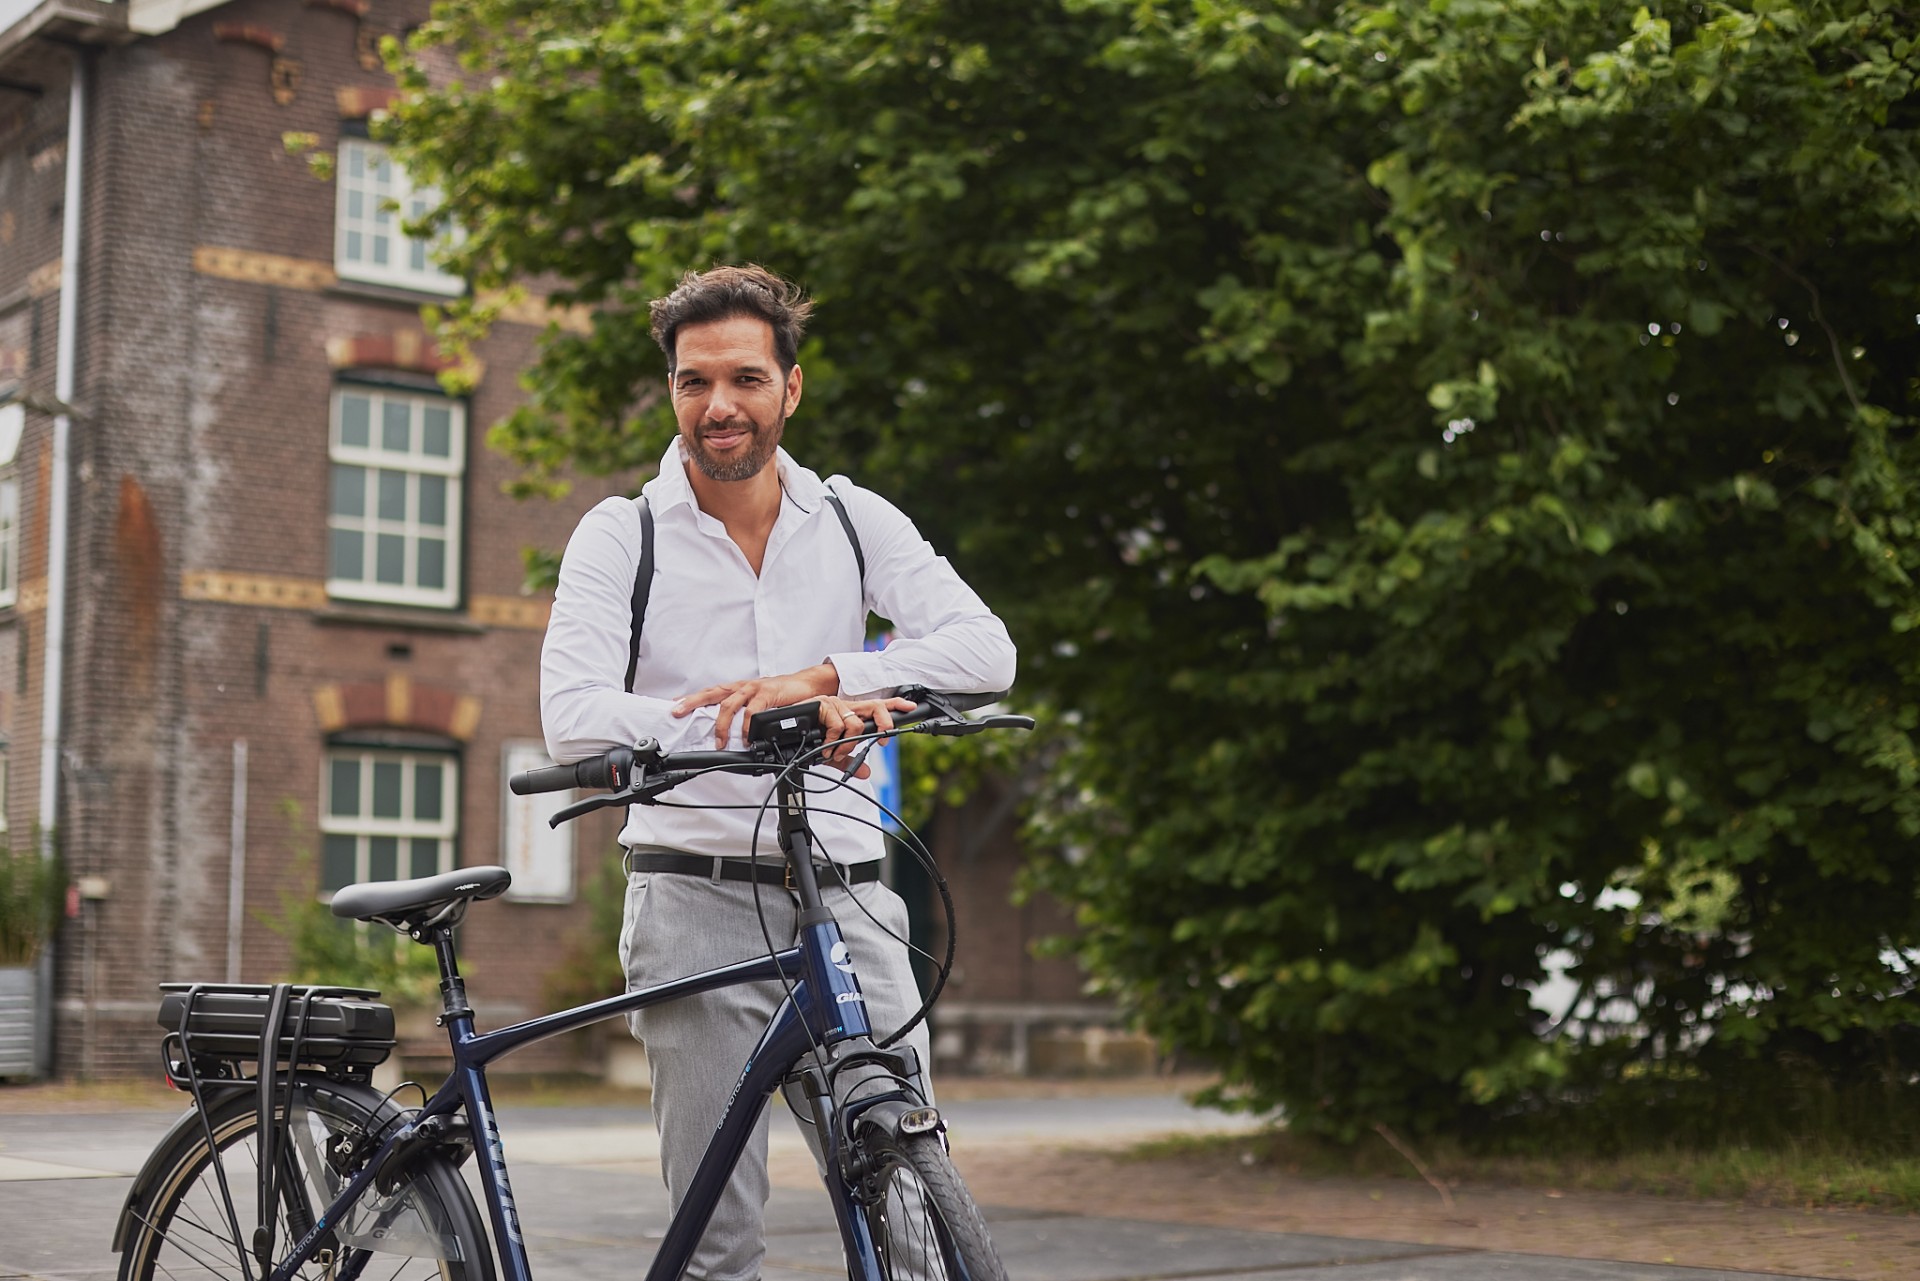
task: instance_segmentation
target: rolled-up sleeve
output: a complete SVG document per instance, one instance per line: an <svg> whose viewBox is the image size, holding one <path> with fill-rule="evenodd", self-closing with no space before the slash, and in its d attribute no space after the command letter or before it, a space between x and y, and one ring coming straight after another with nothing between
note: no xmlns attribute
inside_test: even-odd
<svg viewBox="0 0 1920 1281"><path fill-rule="evenodd" d="M654 738L669 751L710 745L714 731L714 709L702 709L680 720L671 716L672 701L630 693L625 689L632 621L632 593L643 534L637 510L631 499L608 498L583 517L563 555L555 598L541 652L541 719L548 753L557 763L570 763L615 747L629 747L645 738Z"/></svg>
<svg viewBox="0 0 1920 1281"><path fill-rule="evenodd" d="M883 651L829 654L839 676L844 697L880 697L904 685L919 684L931 689L967 693L1009 690L1015 677L1016 651L1005 625L920 534L912 522L886 499L859 487L845 486L841 491L859 535L865 559L865 603L894 625L893 638Z"/></svg>

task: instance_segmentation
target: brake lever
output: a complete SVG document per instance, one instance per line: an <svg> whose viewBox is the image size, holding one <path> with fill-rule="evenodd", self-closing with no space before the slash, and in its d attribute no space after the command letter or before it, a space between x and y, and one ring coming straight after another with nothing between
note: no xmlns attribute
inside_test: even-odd
<svg viewBox="0 0 1920 1281"><path fill-rule="evenodd" d="M597 810L615 805L633 803L633 788L617 792L594 795L562 808L554 813L549 820L549 827L556 829L563 823Z"/></svg>

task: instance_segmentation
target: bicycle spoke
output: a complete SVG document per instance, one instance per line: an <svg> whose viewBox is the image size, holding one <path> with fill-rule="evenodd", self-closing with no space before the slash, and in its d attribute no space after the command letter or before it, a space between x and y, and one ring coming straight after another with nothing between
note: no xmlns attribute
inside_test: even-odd
<svg viewBox="0 0 1920 1281"><path fill-rule="evenodd" d="M169 1233L160 1233L161 1238L174 1249L187 1257L211 1274L222 1275L225 1267L224 1262L210 1263L202 1256L182 1242L176 1239ZM160 1264L170 1277L174 1275L171 1269ZM225 1244L230 1245L233 1243L225 1238L215 1238ZM141 1222L147 1222L151 1226L150 1222L142 1217Z"/></svg>

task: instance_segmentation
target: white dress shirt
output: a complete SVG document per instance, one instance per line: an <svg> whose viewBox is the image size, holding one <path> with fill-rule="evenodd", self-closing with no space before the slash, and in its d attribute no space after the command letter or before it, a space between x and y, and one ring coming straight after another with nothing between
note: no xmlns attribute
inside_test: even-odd
<svg viewBox="0 0 1920 1281"><path fill-rule="evenodd" d="M1016 654L1005 627L892 503L837 476L832 483L858 533L866 564L864 590L854 551L817 475L777 451L782 500L758 576L721 522L698 508L676 437L644 492L654 517L655 567L632 694L623 687L629 656L632 593L643 537L633 500L609 497L583 517L566 550L541 655L541 710L548 752L564 764L651 736L670 752L714 747L715 707L675 719L670 710L683 696L722 682L792 673L828 660L838 670L843 697L881 697L909 683L952 692L990 692L1011 688ZM684 784L666 796L669 802L741 809L632 805L620 839L624 845L654 844L711 856L749 856L759 807L769 796L773 780L716 774ZM809 800L817 854L846 864L881 858L884 838L869 824L880 819L866 780L845 780L851 790L823 791L841 772L814 770ZM894 623L893 638L883 652L862 651L869 609ZM777 858L777 811L768 803L760 828L758 853ZM728 747L741 747L746 718L735 716Z"/></svg>

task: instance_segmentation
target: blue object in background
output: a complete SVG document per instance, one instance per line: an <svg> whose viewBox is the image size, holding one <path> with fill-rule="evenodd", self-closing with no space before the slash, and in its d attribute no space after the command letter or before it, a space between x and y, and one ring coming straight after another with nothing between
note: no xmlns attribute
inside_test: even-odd
<svg viewBox="0 0 1920 1281"><path fill-rule="evenodd" d="M897 738L882 745L875 746L866 758L871 770L870 782L880 804L892 813L882 812L881 822L890 829L899 826L895 818L903 805L903 792L899 764L899 748ZM883 649L890 639L890 633L883 633L867 640L864 647L869 653Z"/></svg>

